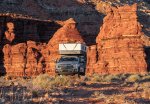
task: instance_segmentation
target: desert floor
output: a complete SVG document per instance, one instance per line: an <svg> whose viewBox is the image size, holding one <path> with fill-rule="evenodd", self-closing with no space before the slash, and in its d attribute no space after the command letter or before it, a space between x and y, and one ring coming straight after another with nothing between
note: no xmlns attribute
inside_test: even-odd
<svg viewBox="0 0 150 104"><path fill-rule="evenodd" d="M91 76L82 76L79 78L76 76L58 76L52 77L46 74L42 74L44 75L39 75L38 77L32 78L14 78L12 79L11 77L5 76L0 77L0 104L150 104L150 74L131 74L109 75L99 75L95 74Z"/></svg>

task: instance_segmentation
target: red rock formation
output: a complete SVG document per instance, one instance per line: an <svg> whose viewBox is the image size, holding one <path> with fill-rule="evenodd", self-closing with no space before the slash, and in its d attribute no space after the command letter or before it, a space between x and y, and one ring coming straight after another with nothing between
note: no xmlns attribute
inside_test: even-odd
<svg viewBox="0 0 150 104"><path fill-rule="evenodd" d="M94 73L95 71L93 69L94 68L97 61L97 46L95 45L90 46L87 48L87 66L86 67L88 68L86 69L86 73ZM91 70L92 69L92 70Z"/></svg>
<svg viewBox="0 0 150 104"><path fill-rule="evenodd" d="M11 45L7 44L3 47L4 59L4 66L7 74L11 73L10 74L14 71L11 69L11 62L12 64L11 55Z"/></svg>
<svg viewBox="0 0 150 104"><path fill-rule="evenodd" d="M8 30L5 32L5 36L8 41L11 42L15 39L14 28L14 24L12 22L8 22L7 25Z"/></svg>
<svg viewBox="0 0 150 104"><path fill-rule="evenodd" d="M41 45L40 45L33 41L27 41L27 43L21 43L14 45L8 44L4 45L3 49L4 57L4 66L6 70L6 74L9 76L33 76L41 74L39 73L44 73L44 67L43 63L44 65L42 54L40 52L40 47L44 47Z"/></svg>
<svg viewBox="0 0 150 104"><path fill-rule="evenodd" d="M146 67L145 56L143 47L143 43L140 37L142 36L141 27L137 20L137 16L136 12L138 6L134 5L132 6L114 7L106 9L107 15L104 19L104 23L100 30L100 32L96 39L97 45L89 46L87 53L87 68L86 72L91 74L94 73L100 73L104 74L109 73L133 73L146 72ZM59 43L65 43L76 42L83 43L84 41L76 27L76 22L72 18L64 22L64 26L57 31L53 36L48 43L48 45L44 44L38 44L33 41L27 41L27 43L19 43L16 45L12 44L5 44L3 48L4 56L4 66L8 75L17 76L35 76L41 73L55 74L55 60L60 57L58 51L58 47ZM10 43L15 37L7 38L7 35L5 40L10 40Z"/></svg>
<svg viewBox="0 0 150 104"><path fill-rule="evenodd" d="M4 66L6 70L7 75L12 76L23 76L25 71L26 59L25 54L26 56L26 44L24 43L19 43L21 44L13 45L14 46L7 44L5 45L3 49L4 57Z"/></svg>
<svg viewBox="0 0 150 104"><path fill-rule="evenodd" d="M13 76L24 76L25 72L24 74L26 66L26 49L27 47L25 43L19 43L19 44L11 46L11 66L10 70L14 71L11 73L7 71L7 74L13 74Z"/></svg>
<svg viewBox="0 0 150 104"><path fill-rule="evenodd" d="M27 53L26 57L27 61L26 66L26 75L29 76L33 76L38 74L37 68L38 60L37 62L38 54L38 49L37 51L38 47L37 48L36 43L33 41L28 41L27 44Z"/></svg>
<svg viewBox="0 0 150 104"><path fill-rule="evenodd" d="M145 55L142 40L139 38L142 36L141 27L139 23L137 21L137 15L136 13L137 9L137 5L135 4L131 6L128 6L128 5L121 7L113 7L109 10L107 11L107 15L104 19L104 23L101 28L96 40L97 44L98 56L98 61L95 66L93 70L97 73L110 73L114 74L123 73L142 73L147 71L147 66L145 60Z"/></svg>

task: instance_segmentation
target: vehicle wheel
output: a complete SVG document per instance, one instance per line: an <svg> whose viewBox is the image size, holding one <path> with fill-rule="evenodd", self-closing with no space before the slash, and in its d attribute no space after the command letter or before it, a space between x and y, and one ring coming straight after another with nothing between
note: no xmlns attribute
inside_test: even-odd
<svg viewBox="0 0 150 104"><path fill-rule="evenodd" d="M80 72L80 75L84 76L85 74L85 70L84 68L84 72Z"/></svg>
<svg viewBox="0 0 150 104"><path fill-rule="evenodd" d="M85 76L85 72L82 72L81 75L84 76Z"/></svg>

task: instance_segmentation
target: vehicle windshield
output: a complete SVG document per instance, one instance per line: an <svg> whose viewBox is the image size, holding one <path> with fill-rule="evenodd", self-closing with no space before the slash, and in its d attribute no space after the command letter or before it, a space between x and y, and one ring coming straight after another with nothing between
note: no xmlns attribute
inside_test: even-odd
<svg viewBox="0 0 150 104"><path fill-rule="evenodd" d="M61 57L59 61L59 62L68 61L78 61L78 58L74 57Z"/></svg>

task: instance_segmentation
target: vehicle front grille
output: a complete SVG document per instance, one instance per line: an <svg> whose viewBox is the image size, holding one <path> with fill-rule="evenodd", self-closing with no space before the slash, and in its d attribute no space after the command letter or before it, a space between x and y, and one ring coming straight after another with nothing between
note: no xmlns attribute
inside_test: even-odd
<svg viewBox="0 0 150 104"><path fill-rule="evenodd" d="M64 65L60 65L58 66L62 69L73 69L73 65L67 64L62 64Z"/></svg>

